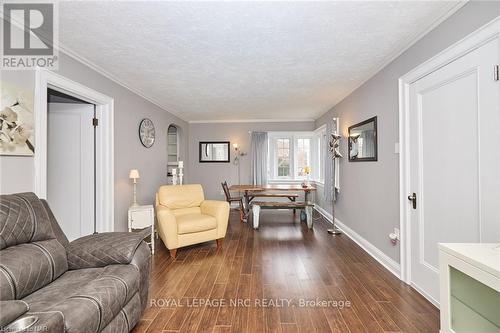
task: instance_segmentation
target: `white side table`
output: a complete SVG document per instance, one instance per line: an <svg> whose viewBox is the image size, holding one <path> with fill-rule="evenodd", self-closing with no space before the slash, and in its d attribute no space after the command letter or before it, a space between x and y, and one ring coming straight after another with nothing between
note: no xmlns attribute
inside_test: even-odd
<svg viewBox="0 0 500 333"><path fill-rule="evenodd" d="M500 243L447 243L439 243L440 273L440 301L441 333L482 332L500 332L500 313L498 308L500 304Z"/></svg>
<svg viewBox="0 0 500 333"><path fill-rule="evenodd" d="M134 229L142 229L147 227L151 227L151 250L153 255L154 253L155 225L154 220L154 210L153 205L139 205L129 207L128 212L128 231L130 232Z"/></svg>

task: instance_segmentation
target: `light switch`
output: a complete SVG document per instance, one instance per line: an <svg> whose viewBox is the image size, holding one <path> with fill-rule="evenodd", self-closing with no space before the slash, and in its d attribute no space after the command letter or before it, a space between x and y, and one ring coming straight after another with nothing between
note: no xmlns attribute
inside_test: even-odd
<svg viewBox="0 0 500 333"><path fill-rule="evenodd" d="M399 154L400 150L399 152L399 142L396 142L394 145L394 152L395 154Z"/></svg>

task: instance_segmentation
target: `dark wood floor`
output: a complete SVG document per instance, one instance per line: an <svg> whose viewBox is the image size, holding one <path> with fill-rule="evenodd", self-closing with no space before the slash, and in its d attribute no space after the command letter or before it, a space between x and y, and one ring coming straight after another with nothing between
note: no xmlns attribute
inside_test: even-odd
<svg viewBox="0 0 500 333"><path fill-rule="evenodd" d="M334 237L326 233L327 223L320 220L315 222L314 230L309 232L304 223L292 222L292 213L264 211L261 216L260 230L255 231L246 224L239 223L239 214L233 212L223 248L216 250L215 241L179 250L177 260L171 260L163 243L158 242L152 266L150 290L151 304L156 303L145 311L134 332L304 332L308 331L327 332L439 332L439 311L416 292L393 276L346 236ZM301 301L326 300L328 304L315 303L316 307L301 307ZM207 306L197 306L197 302L208 299L212 302ZM235 306L229 301L239 299L248 303ZM218 299L226 300L225 306L215 306ZM281 306L282 299L291 301L290 306ZM264 307L264 301L273 302L275 306ZM341 308L342 300L346 306L348 300L351 305Z"/></svg>

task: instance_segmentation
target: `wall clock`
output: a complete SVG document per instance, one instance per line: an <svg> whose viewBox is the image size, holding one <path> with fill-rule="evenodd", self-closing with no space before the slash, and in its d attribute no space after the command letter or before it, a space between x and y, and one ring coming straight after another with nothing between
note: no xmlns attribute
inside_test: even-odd
<svg viewBox="0 0 500 333"><path fill-rule="evenodd" d="M140 140L143 146L147 148L149 148L154 144L155 138L155 129L152 120L148 119L149 118L145 118L140 122L139 129L139 134Z"/></svg>

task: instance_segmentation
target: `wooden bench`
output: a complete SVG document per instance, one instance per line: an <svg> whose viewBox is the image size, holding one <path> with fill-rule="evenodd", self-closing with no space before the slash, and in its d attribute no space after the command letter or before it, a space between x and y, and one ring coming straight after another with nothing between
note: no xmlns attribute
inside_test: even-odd
<svg viewBox="0 0 500 333"><path fill-rule="evenodd" d="M248 203L250 204L254 198L258 198L256 197L263 198L287 198L292 202L296 202L296 200L299 196L299 194L295 193L281 193L261 192L263 193L255 192L257 193L252 193L248 198ZM293 209L293 213L295 216L296 212L296 209Z"/></svg>
<svg viewBox="0 0 500 333"><path fill-rule="evenodd" d="M309 229L313 229L312 209L314 204L307 202L274 202L256 201L252 202L253 222L253 228L258 230L259 224L260 210L263 209L305 209L307 218L307 225Z"/></svg>

